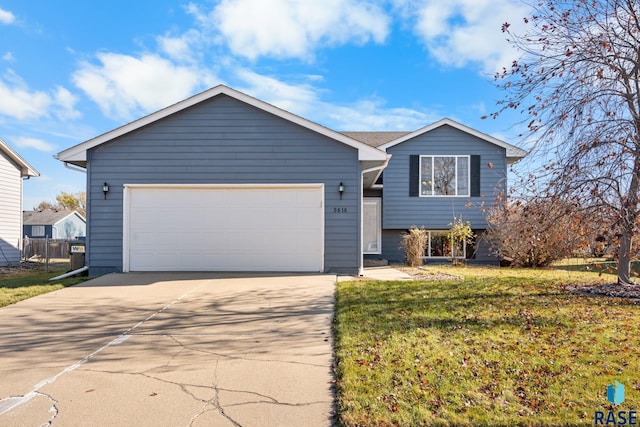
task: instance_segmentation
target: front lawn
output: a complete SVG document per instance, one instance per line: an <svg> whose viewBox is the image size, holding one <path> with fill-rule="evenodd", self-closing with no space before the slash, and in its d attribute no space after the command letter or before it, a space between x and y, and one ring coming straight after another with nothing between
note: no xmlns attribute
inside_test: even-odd
<svg viewBox="0 0 640 427"><path fill-rule="evenodd" d="M36 266L31 266L25 269L11 268L4 269L0 274L0 307L2 307L42 294L80 283L87 280L87 277L74 277L50 282L49 279L60 275L64 273L68 270L69 263L52 264L49 273L45 273L44 266L40 265Z"/></svg>
<svg viewBox="0 0 640 427"><path fill-rule="evenodd" d="M572 295L560 290L564 283L614 281L615 276L548 270L438 267L428 269L463 276L462 280L382 282L360 281L338 283L336 299L336 339L338 410L341 423L346 426L409 425L444 426L543 426L594 425L594 411L607 411L614 407L607 401L606 386L617 381L626 386L626 401L615 410L640 409L640 305L621 299Z"/></svg>

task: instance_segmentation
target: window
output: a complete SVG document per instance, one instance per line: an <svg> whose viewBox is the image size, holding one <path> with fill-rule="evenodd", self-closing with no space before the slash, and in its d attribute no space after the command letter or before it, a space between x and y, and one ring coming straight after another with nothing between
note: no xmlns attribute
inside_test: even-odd
<svg viewBox="0 0 640 427"><path fill-rule="evenodd" d="M470 178L470 156L420 156L420 196L469 196Z"/></svg>
<svg viewBox="0 0 640 427"><path fill-rule="evenodd" d="M31 231L32 236L35 237L41 237L45 235L45 226L41 225L33 225Z"/></svg>
<svg viewBox="0 0 640 427"><path fill-rule="evenodd" d="M454 255L452 242L448 231L428 231L428 238L426 247L424 257L429 258L451 258L455 255L456 258L466 258L466 243L460 243L456 250Z"/></svg>

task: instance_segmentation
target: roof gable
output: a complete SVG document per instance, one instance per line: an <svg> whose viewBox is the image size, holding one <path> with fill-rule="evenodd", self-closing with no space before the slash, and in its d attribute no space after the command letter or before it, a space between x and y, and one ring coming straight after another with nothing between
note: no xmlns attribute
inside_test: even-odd
<svg viewBox="0 0 640 427"><path fill-rule="evenodd" d="M358 150L358 160L371 160L386 161L386 153L362 142L308 120L224 85L219 85L151 114L58 153L55 157L63 162L82 166L86 165L86 152L90 149L145 126L163 119L173 114L220 95L226 95L252 106L326 136Z"/></svg>
<svg viewBox="0 0 640 427"><path fill-rule="evenodd" d="M40 175L38 171L34 168L20 156L10 147L4 141L0 139L0 151L8 156L8 158L14 162L20 170L22 177L36 177Z"/></svg>
<svg viewBox="0 0 640 427"><path fill-rule="evenodd" d="M524 157L528 152L513 145L507 143L496 138L469 127L447 118L445 118L415 131L404 135L378 146L378 149L385 150L440 127L447 125L466 133L474 136L492 144L506 149L506 155L508 163L512 163Z"/></svg>

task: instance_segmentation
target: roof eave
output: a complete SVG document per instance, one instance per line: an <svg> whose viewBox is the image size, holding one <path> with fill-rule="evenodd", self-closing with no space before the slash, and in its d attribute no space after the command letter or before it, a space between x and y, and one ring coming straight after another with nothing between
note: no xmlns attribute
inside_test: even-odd
<svg viewBox="0 0 640 427"><path fill-rule="evenodd" d="M4 152L15 164L19 166L21 173L21 177L35 177L40 176L40 173L34 168L16 152L6 143L0 138L0 151Z"/></svg>

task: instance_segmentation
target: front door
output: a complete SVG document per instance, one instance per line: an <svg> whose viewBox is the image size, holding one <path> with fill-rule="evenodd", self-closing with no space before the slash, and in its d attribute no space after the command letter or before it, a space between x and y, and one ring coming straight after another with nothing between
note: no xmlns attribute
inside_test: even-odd
<svg viewBox="0 0 640 427"><path fill-rule="evenodd" d="M363 198L363 254L381 254L381 198L375 197Z"/></svg>

